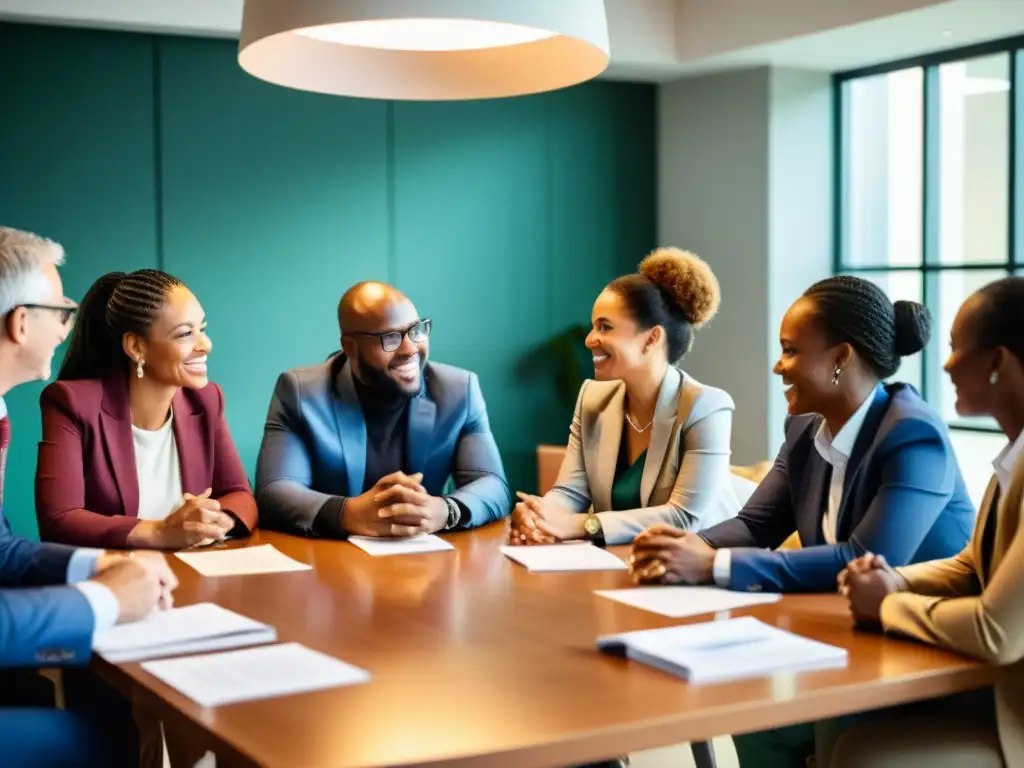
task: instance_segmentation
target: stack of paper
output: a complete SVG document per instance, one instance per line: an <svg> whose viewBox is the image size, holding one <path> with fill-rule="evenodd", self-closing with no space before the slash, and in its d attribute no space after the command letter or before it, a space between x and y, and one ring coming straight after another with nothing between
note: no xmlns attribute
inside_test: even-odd
<svg viewBox="0 0 1024 768"><path fill-rule="evenodd" d="M383 556L407 554L417 554L440 551L453 550L454 546L435 535L430 534L406 538L385 538L354 536L349 536L348 541L372 556Z"/></svg>
<svg viewBox="0 0 1024 768"><path fill-rule="evenodd" d="M110 662L116 663L156 657L237 647L276 641L276 631L274 627L251 619L210 603L203 603L185 607L156 612L142 621L120 625L95 633L94 650Z"/></svg>
<svg viewBox="0 0 1024 768"><path fill-rule="evenodd" d="M204 576L215 577L310 570L313 566L291 559L269 544L234 549L205 552L178 552L176 556Z"/></svg>
<svg viewBox="0 0 1024 768"><path fill-rule="evenodd" d="M621 559L603 549L586 542L579 544L536 545L520 546L502 546L501 551L504 555L526 567L530 572L621 570L626 570L627 566Z"/></svg>
<svg viewBox="0 0 1024 768"><path fill-rule="evenodd" d="M289 643L253 649L142 663L142 669L165 682L202 706L213 707L242 701L294 694L370 681L370 674L363 670L296 643Z"/></svg>
<svg viewBox="0 0 1024 768"><path fill-rule="evenodd" d="M732 619L627 633L599 638L597 644L601 651L618 654L676 675L694 683L722 681L739 678L764 676L782 671L802 671L846 666L847 650L801 637L761 622L751 616Z"/></svg>
<svg viewBox="0 0 1024 768"><path fill-rule="evenodd" d="M704 586L656 586L619 590L597 591L596 594L631 606L673 618L678 618L708 613L713 613L775 602L781 598L781 594L739 592Z"/></svg>

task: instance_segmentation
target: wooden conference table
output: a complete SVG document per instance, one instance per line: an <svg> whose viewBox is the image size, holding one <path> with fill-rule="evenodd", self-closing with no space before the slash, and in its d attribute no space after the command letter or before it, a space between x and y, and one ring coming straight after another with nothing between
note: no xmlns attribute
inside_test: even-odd
<svg viewBox="0 0 1024 768"><path fill-rule="evenodd" d="M297 641L370 671L373 680L366 684L205 710L141 670L138 663L111 665L98 659L94 662L108 679L187 738L218 753L218 766L357 767L409 765L432 766L566 766L679 742L762 729L964 691L994 682L994 669L936 649L853 630L844 602L838 595L785 596L779 603L743 611L788 630L849 649L847 668L696 687L649 667L596 652L597 635L683 623L593 595L594 590L630 586L626 572L532 574L499 554L508 523L448 536L457 550L411 556L371 557L350 544L258 532L246 545L271 544L293 558L313 564L312 571L206 579L174 557L168 557L181 581L175 600L180 605L209 601L277 627L280 641ZM624 558L627 547L611 549Z"/></svg>

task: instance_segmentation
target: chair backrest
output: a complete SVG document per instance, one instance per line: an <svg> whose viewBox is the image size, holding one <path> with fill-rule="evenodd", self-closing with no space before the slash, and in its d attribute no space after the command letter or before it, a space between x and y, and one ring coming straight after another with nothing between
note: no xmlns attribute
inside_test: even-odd
<svg viewBox="0 0 1024 768"><path fill-rule="evenodd" d="M553 487L556 481L566 450L566 446L550 445L538 445L537 450L537 489L538 495L543 495Z"/></svg>

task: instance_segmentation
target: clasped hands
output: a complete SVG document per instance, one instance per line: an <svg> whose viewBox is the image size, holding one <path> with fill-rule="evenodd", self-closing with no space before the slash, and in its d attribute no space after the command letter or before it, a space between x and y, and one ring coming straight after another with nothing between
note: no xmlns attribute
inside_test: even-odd
<svg viewBox="0 0 1024 768"><path fill-rule="evenodd" d="M889 594L908 590L909 586L905 578L888 565L884 557L870 552L850 562L837 578L839 591L848 601L851 613L858 624L865 626L878 626L881 622L881 607L884 600Z"/></svg>
<svg viewBox="0 0 1024 768"><path fill-rule="evenodd" d="M422 472L408 475L400 471L386 476L363 494L345 499L341 514L341 526L348 534L378 537L409 537L436 532L444 528L448 520L448 505L444 499L429 495L421 482L423 478Z"/></svg>
<svg viewBox="0 0 1024 768"><path fill-rule="evenodd" d="M584 523L586 515L571 512L550 499L517 491L517 496L520 500L516 505L511 516L511 523L509 541L510 545L543 545L586 538Z"/></svg>
<svg viewBox="0 0 1024 768"><path fill-rule="evenodd" d="M712 583L715 549L697 534L660 524L648 528L634 540L628 560L630 574L636 584L694 585Z"/></svg>
<svg viewBox="0 0 1024 768"><path fill-rule="evenodd" d="M179 549L223 540L235 526L235 519L222 510L220 501L210 498L213 489L209 488L199 495L184 494L182 505L162 520L140 521L127 536L127 545L134 548Z"/></svg>

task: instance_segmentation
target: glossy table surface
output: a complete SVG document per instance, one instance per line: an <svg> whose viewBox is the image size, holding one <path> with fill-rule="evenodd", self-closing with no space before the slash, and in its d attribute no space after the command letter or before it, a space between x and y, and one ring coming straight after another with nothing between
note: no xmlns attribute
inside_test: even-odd
<svg viewBox="0 0 1024 768"><path fill-rule="evenodd" d="M175 596L178 606L208 600L276 627L280 641L297 641L370 671L369 684L205 709L142 671L138 663L112 665L97 659L98 669L137 702L218 755L218 766L358 767L413 765L494 766L566 766L690 740L762 729L942 695L991 684L996 670L934 648L854 630L844 602L838 595L788 595L776 604L740 611L805 636L849 649L847 668L697 686L657 670L597 652L594 641L599 635L710 619L673 620L594 595L594 590L631 586L625 571L532 574L499 553L508 530L505 523L447 536L457 550L411 556L371 557L347 542L303 539L261 531L240 546L270 543L288 555L315 566L312 571L205 579L172 555L169 559L182 582ZM611 549L624 558L628 548Z"/></svg>

